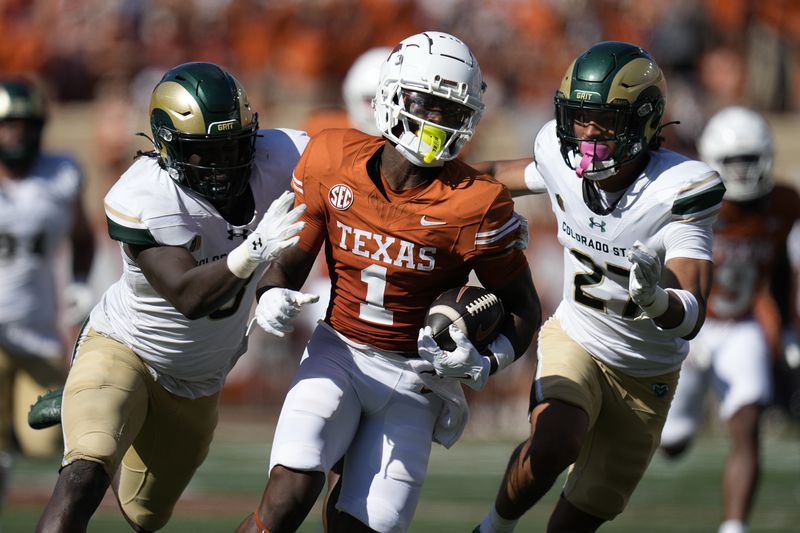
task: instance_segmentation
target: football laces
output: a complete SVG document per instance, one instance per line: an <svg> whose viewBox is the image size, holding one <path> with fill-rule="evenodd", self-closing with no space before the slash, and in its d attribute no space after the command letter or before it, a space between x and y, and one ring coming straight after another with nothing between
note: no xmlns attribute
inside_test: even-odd
<svg viewBox="0 0 800 533"><path fill-rule="evenodd" d="M499 298L494 294L490 293L479 297L467 305L466 304L466 309L469 314L473 316L495 305L499 302Z"/></svg>

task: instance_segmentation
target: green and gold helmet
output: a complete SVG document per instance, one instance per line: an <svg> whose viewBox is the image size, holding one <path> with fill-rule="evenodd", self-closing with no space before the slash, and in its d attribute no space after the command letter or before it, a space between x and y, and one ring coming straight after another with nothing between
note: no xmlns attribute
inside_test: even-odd
<svg viewBox="0 0 800 533"><path fill-rule="evenodd" d="M591 47L577 58L566 71L555 97L555 110L562 155L569 166L575 169L575 156L579 151L579 143L589 140L580 138L575 133L574 123L588 110L595 116L605 116L606 125L613 125L613 136L603 140L616 142L616 147L612 156L615 173L620 167L652 149L657 149L661 141L660 135L661 123L666 103L666 82L663 73L648 52L637 46L622 42L601 42Z"/></svg>
<svg viewBox="0 0 800 533"><path fill-rule="evenodd" d="M46 118L45 100L43 94L31 81L23 79L0 80L0 123L17 122L21 123L21 130L13 139L5 136L0 143L0 161L14 170L24 171L30 167L38 156L41 145L42 132Z"/></svg>
<svg viewBox="0 0 800 533"><path fill-rule="evenodd" d="M162 165L178 183L213 201L236 197L246 190L254 160L256 135L258 130L257 115L251 110L245 90L231 74L211 63L193 62L177 66L167 72L153 90L150 103L150 120L154 142Z"/></svg>

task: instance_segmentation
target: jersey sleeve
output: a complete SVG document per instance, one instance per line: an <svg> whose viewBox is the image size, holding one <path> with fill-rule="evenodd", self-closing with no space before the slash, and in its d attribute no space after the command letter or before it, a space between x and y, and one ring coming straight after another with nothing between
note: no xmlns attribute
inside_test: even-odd
<svg viewBox="0 0 800 533"><path fill-rule="evenodd" d="M523 254L512 246L521 233L520 220L513 215L514 204L507 189L501 188L479 223L473 239L471 251L465 254L465 258L473 264L473 268L481 272L481 279L494 286L501 286L515 277L526 265L526 260Z"/></svg>
<svg viewBox="0 0 800 533"><path fill-rule="evenodd" d="M543 177L538 168L536 161L533 161L527 165L524 170L524 182L529 191L535 194L538 194L546 192L547 188Z"/></svg>
<svg viewBox="0 0 800 533"><path fill-rule="evenodd" d="M84 181L83 171L73 156L66 154L45 154L40 157L37 168L42 176L46 176L47 182L46 194L60 204L67 205L77 201L80 196Z"/></svg>
<svg viewBox="0 0 800 533"><path fill-rule="evenodd" d="M196 233L182 212L176 190L177 185L166 181L151 180L147 172L142 172L142 164L135 163L112 188L106 196L104 202L109 234L112 239L127 244L139 246L172 246L189 247L195 238Z"/></svg>
<svg viewBox="0 0 800 533"><path fill-rule="evenodd" d="M710 225L703 225L687 224L679 222L673 222L666 225L664 229L665 262L671 259L680 257L685 258L705 260L712 260L712 229Z"/></svg>
<svg viewBox="0 0 800 533"><path fill-rule="evenodd" d="M309 141L309 136L303 131L289 129L277 128L271 129L259 130L256 142L256 165L267 170L268 174L275 176L286 176L286 181L291 173L305 149ZM286 186L285 181L280 187L283 191Z"/></svg>
<svg viewBox="0 0 800 533"><path fill-rule="evenodd" d="M305 226L300 235L298 246L307 251L314 253L318 251L325 239L325 223L326 219L325 206L322 196L321 185L314 176L313 165L309 164L309 160L315 148L313 140L304 151L292 175L291 186L295 194L295 205L306 204L307 208L301 220L305 221Z"/></svg>
<svg viewBox="0 0 800 533"><path fill-rule="evenodd" d="M711 226L719 213L723 196L725 192L725 187L718 173L713 170L703 175L699 179L690 181L686 186L681 189L675 197L671 210L671 217L672 221Z"/></svg>
<svg viewBox="0 0 800 533"><path fill-rule="evenodd" d="M719 174L700 162L690 162L692 177L681 184L673 199L670 214L670 220L664 227L660 233L665 250L665 261L679 257L694 259L712 260L712 226L720 212L722 199L725 192L725 188Z"/></svg>

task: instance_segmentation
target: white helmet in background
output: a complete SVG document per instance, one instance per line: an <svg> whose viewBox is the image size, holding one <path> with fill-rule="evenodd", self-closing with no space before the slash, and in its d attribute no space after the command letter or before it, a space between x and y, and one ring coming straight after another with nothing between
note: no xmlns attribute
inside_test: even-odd
<svg viewBox="0 0 800 533"><path fill-rule="evenodd" d="M425 167L442 166L446 160L454 159L473 134L484 109L482 98L486 87L476 58L462 41L452 35L440 32L428 31L406 38L395 47L381 68L379 85L375 97L375 116L378 128L386 138L395 143L398 150L413 164ZM441 119L435 122L428 119L428 113L417 111L424 109L436 109Z"/></svg>
<svg viewBox="0 0 800 533"><path fill-rule="evenodd" d="M343 83L342 91L350 123L353 127L371 135L381 136L381 133L375 123L375 117L372 104L378 85L381 67L391 52L389 47L376 47L368 50L357 58L348 71Z"/></svg>
<svg viewBox="0 0 800 533"><path fill-rule="evenodd" d="M769 127L762 115L745 107L731 106L723 109L714 115L705 126L698 142L698 151L701 158L715 170L719 172L727 189L725 198L734 201L747 201L761 197L772 190L773 184L771 173L773 162L773 142Z"/></svg>

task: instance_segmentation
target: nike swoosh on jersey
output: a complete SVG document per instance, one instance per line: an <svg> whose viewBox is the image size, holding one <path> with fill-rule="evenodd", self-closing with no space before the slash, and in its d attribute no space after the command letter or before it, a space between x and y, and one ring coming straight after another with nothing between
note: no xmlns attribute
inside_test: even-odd
<svg viewBox="0 0 800 533"><path fill-rule="evenodd" d="M423 226L429 226L446 225L447 223L446 221L432 220L427 218L423 215L420 220L420 224Z"/></svg>

